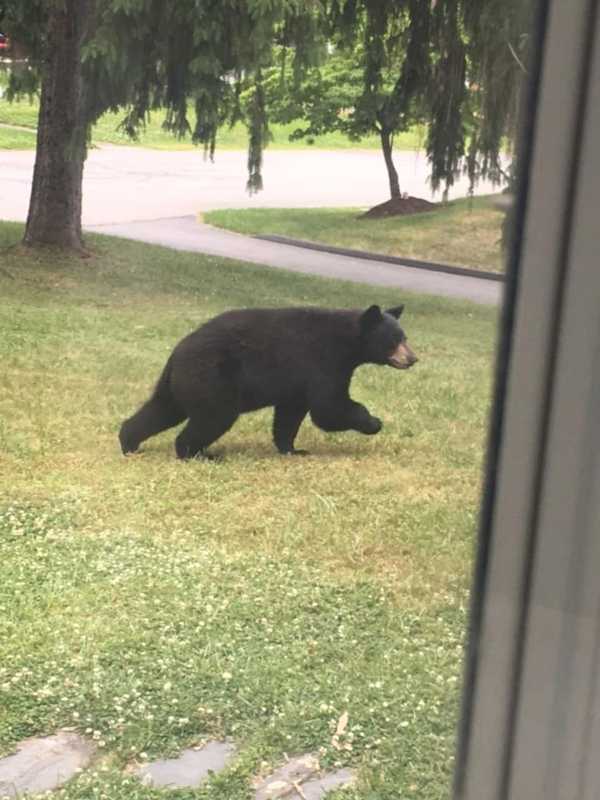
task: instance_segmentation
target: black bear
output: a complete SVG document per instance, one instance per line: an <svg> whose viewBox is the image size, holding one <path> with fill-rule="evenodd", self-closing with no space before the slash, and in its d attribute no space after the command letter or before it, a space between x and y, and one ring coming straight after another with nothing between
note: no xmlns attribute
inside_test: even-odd
<svg viewBox="0 0 600 800"><path fill-rule="evenodd" d="M364 311L309 308L251 309L230 311L213 318L178 343L167 361L153 394L140 410L122 424L119 437L123 454L136 451L142 441L187 419L187 424L175 439L176 454L183 459L195 457L231 428L239 414L274 405L273 437L275 445L281 454L300 454L293 443L304 417L309 413L314 423L325 431L353 430L370 435L380 432L382 423L361 404L350 399L349 388L353 372L360 364L371 363L407 369L417 361L398 322L403 305L382 312L379 306L373 305Z"/></svg>

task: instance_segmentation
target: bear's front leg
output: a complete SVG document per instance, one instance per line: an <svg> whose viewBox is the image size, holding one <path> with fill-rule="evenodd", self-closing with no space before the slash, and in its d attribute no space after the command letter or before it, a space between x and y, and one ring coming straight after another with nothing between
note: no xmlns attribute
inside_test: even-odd
<svg viewBox="0 0 600 800"><path fill-rule="evenodd" d="M354 403L354 408L350 415L353 420L353 429L367 435L373 435L379 433L383 426L382 420L370 414L366 407L358 403Z"/></svg>
<svg viewBox="0 0 600 800"><path fill-rule="evenodd" d="M273 424L273 436L274 442L279 452L286 455L306 455L308 451L296 450L294 446L294 442L300 426L307 412L306 406L298 405L276 405Z"/></svg>
<svg viewBox="0 0 600 800"><path fill-rule="evenodd" d="M368 435L378 434L382 427L381 420L371 415L365 406L348 398L339 407L321 406L317 405L311 408L310 412L313 422L323 430L330 432L337 432L352 430Z"/></svg>

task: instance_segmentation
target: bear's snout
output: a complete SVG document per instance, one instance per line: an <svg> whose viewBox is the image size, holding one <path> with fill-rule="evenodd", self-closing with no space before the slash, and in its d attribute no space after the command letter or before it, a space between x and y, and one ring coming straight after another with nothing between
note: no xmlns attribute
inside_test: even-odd
<svg viewBox="0 0 600 800"><path fill-rule="evenodd" d="M414 365L418 360L418 358L406 342L401 342L389 357L388 362L390 365L398 369L407 369Z"/></svg>

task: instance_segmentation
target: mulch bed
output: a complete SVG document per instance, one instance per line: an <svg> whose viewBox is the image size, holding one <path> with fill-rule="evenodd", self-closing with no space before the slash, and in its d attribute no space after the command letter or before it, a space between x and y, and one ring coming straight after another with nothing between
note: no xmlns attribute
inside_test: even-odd
<svg viewBox="0 0 600 800"><path fill-rule="evenodd" d="M393 198L383 203L376 205L357 218L364 219L383 218L392 216L412 214L435 210L439 205L421 198L410 196L401 196L403 197Z"/></svg>

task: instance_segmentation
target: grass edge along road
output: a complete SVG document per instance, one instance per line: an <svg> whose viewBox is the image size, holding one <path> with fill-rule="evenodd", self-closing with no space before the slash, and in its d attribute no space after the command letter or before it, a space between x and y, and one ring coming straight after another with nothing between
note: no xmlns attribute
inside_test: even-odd
<svg viewBox="0 0 600 800"><path fill-rule="evenodd" d="M28 150L35 149L36 143L36 134L34 131L24 130L8 126L0 125L0 150Z"/></svg>
<svg viewBox="0 0 600 800"><path fill-rule="evenodd" d="M498 272L504 272L504 258L500 244L501 230L504 212L497 208L492 195L451 201L432 211L380 219L357 219L365 208L255 209L227 209L204 212L201 219L209 224L247 235L277 235L384 255L417 259Z"/></svg>
<svg viewBox="0 0 600 800"><path fill-rule="evenodd" d="M141 130L137 140L131 140L119 127L125 113L107 112L98 121L92 131L92 144L115 144L172 150L198 148L191 141L191 137L178 138L163 129L165 113L159 110L152 113L145 127ZM270 128L272 139L269 144L270 149L380 149L381 145L378 137L374 135L365 137L358 142L351 141L348 137L336 132L319 136L290 141L290 136L302 123L294 122L286 124L271 123ZM22 148L29 149L35 147L35 132L39 108L37 98L31 103L27 97L11 103L0 97L0 123L32 128L32 133L22 132L20 139ZM217 148L228 150L246 150L248 145L248 131L241 122L231 127L222 127L217 134ZM396 150L420 150L424 145L426 136L423 127L415 127L405 133L398 134L395 138ZM11 143L9 128L0 128L0 149L16 149L17 145ZM194 114L190 109L190 123L194 125Z"/></svg>
<svg viewBox="0 0 600 800"><path fill-rule="evenodd" d="M97 742L98 763L54 795L65 800L155 798L159 794L122 774L125 764L172 753L210 736L231 736L240 753L233 765L192 796L215 800L248 800L250 776L288 754L315 751L324 766L349 763L357 770L358 784L342 796L350 800L412 796L434 800L449 793L468 588L488 404L496 310L322 279L104 237L89 237L91 258L67 258L51 251L27 252L16 246L23 227L4 223L0 227L1 290L0 473L11 478L0 482L0 612L4 621L0 637L0 750L5 754L22 738L71 726ZM174 342L202 321L229 306L303 304L351 307L406 302L404 326L421 362L407 374L371 365L357 370L352 393L385 421L381 435L324 434L305 422L297 443L314 454L304 459L280 458L270 443L271 411L246 415L213 450L224 454L223 461L180 463L173 458L173 431L149 441L140 456L122 458L115 438L120 422L145 398ZM332 744L337 722L346 711L349 721L338 748Z"/></svg>

